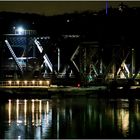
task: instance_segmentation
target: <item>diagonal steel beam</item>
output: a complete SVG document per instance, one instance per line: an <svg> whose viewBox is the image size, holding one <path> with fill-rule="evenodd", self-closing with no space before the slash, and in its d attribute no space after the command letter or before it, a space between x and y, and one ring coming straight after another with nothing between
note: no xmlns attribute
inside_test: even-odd
<svg viewBox="0 0 140 140"><path fill-rule="evenodd" d="M74 59L79 52L79 47L80 49L79 45L74 52L70 59L74 65L78 72L79 72L79 69L74 60Z"/></svg>
<svg viewBox="0 0 140 140"><path fill-rule="evenodd" d="M43 56L44 62L46 67L46 65L47 65L51 71L52 72L53 71L52 64L46 53L43 55L43 48L39 41L36 39L35 38L34 42L36 45L38 49Z"/></svg>
<svg viewBox="0 0 140 140"><path fill-rule="evenodd" d="M5 42L9 50L12 55L12 56L18 67L22 75L23 75L23 71L22 67L19 63L15 54L9 42L7 41L9 40L5 40Z"/></svg>

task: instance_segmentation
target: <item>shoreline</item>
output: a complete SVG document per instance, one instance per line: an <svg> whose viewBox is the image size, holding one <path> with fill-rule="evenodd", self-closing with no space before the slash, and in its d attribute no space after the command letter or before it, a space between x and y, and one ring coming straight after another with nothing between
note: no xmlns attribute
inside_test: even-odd
<svg viewBox="0 0 140 140"><path fill-rule="evenodd" d="M101 98L140 98L140 90L139 86L138 88L124 89L126 88L111 89L111 90L106 87L108 86L98 86L86 87L82 87L60 86L55 86L57 87L39 88L40 87L36 88L31 87L21 88L0 88L0 97L3 98L50 98L48 99L55 98L60 98L77 97L84 97Z"/></svg>
<svg viewBox="0 0 140 140"><path fill-rule="evenodd" d="M29 87L23 88L17 88L19 87L15 88L11 87L10 89L10 87L6 88L0 88L0 94L1 92L0 96L15 97L25 97L29 98L34 97L52 98L57 96L57 97L80 96L87 96L88 94L92 94L97 95L94 93L99 92L105 92L107 88L103 86L95 87L82 88L80 87L72 87L68 86L64 87L61 86L59 87L40 88L33 88Z"/></svg>

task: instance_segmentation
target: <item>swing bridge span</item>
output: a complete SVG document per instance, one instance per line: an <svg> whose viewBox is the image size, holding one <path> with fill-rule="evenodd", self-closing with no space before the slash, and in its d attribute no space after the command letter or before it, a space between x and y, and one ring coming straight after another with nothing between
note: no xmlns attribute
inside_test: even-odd
<svg viewBox="0 0 140 140"><path fill-rule="evenodd" d="M134 46L128 45L122 45L121 43L111 44L102 44L98 41L80 41L80 35L62 35L62 40L58 44L48 36L38 36L35 34L31 34L35 32L31 31L21 35L17 34L4 34L0 42L1 47L0 58L0 76L1 80L0 85L3 86L11 86L26 87L24 86L33 87L47 87L52 84L53 85L69 85L76 86L77 84L86 85L100 85L107 84L115 80L120 84L124 84L130 81L131 85L139 85L140 81L140 63L138 62L139 56L139 50ZM69 47L63 45L62 45L65 39L65 45L67 45L67 38L70 38L73 46Z"/></svg>

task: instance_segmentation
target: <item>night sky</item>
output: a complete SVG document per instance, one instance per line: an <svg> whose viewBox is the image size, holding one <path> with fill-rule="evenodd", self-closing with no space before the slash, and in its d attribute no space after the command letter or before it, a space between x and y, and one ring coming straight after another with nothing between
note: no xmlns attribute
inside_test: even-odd
<svg viewBox="0 0 140 140"><path fill-rule="evenodd" d="M105 9L106 5L106 2L104 1L88 1L90 2L82 1L60 1L41 1L43 2L37 1L17 1L0 1L0 11L16 12L29 13L33 13L42 14L48 16L55 15L59 15L61 14L75 12L75 11L80 12L89 10L96 11L103 9ZM139 7L140 5L140 1L124 1L124 4L126 4L130 7ZM118 7L118 6L121 2L122 1L118 1L116 2L110 1L109 3L109 7L114 7L112 8Z"/></svg>

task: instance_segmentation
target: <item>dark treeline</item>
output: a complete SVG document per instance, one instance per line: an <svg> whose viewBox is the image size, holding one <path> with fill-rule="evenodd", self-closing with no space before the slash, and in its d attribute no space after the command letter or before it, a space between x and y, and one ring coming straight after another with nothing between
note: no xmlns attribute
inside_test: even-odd
<svg viewBox="0 0 140 140"><path fill-rule="evenodd" d="M75 12L70 14L57 15L53 16L47 16L35 14L21 13L1 12L0 15L0 33L1 35L7 33L12 33L14 25L15 26L23 25L26 29L32 29L37 30L38 35L50 35L54 37L54 38L62 35L63 34L77 34L79 35L87 41L91 41L96 40L104 42L118 42L122 42L123 41L129 43L137 43L139 42L139 38L138 34L140 33L140 23L139 19L140 15L140 8L130 8L126 5L121 4L116 8L108 8L108 12L104 9L98 12L89 11L85 11L80 13L79 12Z"/></svg>

